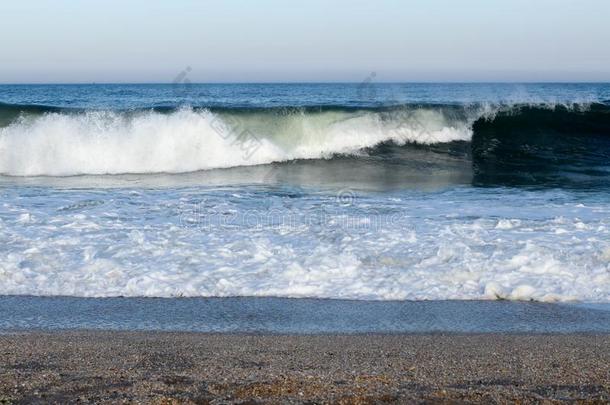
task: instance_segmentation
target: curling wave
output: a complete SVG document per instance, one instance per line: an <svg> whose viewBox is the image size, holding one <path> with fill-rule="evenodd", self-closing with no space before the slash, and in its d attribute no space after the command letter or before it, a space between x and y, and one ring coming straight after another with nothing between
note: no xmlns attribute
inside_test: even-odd
<svg viewBox="0 0 610 405"><path fill-rule="evenodd" d="M406 148L413 151L407 155L394 152L394 156L413 158L423 144L436 152L447 153L449 149L438 146L461 142L468 144L467 159L472 160L473 182L481 184L551 184L568 180L574 182L605 179L610 172L610 107L604 104L570 105L407 105L384 108L365 108L328 107L245 109L168 108L114 111L74 110L40 106L0 105L0 120L5 124L0 129L0 174L16 176L65 176L85 174L178 173L220 168L258 165L296 160L331 159L341 157L384 159L389 149Z"/></svg>
<svg viewBox="0 0 610 405"><path fill-rule="evenodd" d="M379 112L367 111L329 111L285 110L230 112L218 112L185 108L169 113L155 111L125 112L102 111L29 113L21 115L0 131L0 174L21 176L59 176L84 174L159 173L176 173L218 168L264 164L299 159L326 159L338 154L355 154L383 142L430 144L470 139L471 132L468 121L450 121L443 112L430 109Z"/></svg>

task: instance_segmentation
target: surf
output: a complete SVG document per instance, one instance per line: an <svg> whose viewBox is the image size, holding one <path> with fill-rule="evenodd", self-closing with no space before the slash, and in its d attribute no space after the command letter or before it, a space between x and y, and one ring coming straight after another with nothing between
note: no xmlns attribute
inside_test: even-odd
<svg viewBox="0 0 610 405"><path fill-rule="evenodd" d="M317 166L327 161L392 163L413 172L413 162L421 161L423 166L433 157L434 161L449 162L446 170L452 170L450 163L455 155L470 162L474 184L552 184L606 182L610 149L610 107L601 103L575 104L415 104L362 108L339 106L280 107L274 108L215 108L184 106L113 110L74 109L35 105L0 105L0 115L6 121L0 129L0 174L7 176L59 176L180 173L305 161Z"/></svg>
<svg viewBox="0 0 610 405"><path fill-rule="evenodd" d="M0 129L0 173L15 176L64 176L84 174L181 173L212 169L265 164L302 159L329 159L336 155L351 155L362 154L364 149L391 141L397 144L416 143L426 144L470 139L471 133L465 122L450 123L442 113L432 110L418 110L407 113L386 113L367 111L328 111L312 112L298 110L287 113L283 111L213 112L207 109L182 108L168 113L156 111L118 112L112 111L48 112L41 114L22 114L7 126Z"/></svg>

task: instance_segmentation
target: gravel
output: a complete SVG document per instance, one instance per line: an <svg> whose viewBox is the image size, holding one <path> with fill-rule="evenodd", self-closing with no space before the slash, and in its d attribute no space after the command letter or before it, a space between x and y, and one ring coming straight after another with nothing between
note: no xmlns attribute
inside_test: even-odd
<svg viewBox="0 0 610 405"><path fill-rule="evenodd" d="M69 331L65 332L26 332L0 335L0 403L262 403L396 403L430 401L441 402L504 403L508 402L581 401L591 403L610 403L610 334L417 334L337 335L264 335L95 331Z"/></svg>

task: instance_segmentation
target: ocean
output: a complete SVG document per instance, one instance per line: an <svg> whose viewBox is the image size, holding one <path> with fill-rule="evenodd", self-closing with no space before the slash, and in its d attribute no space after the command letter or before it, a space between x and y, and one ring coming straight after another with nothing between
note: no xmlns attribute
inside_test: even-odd
<svg viewBox="0 0 610 405"><path fill-rule="evenodd" d="M610 84L377 84L373 75L353 84L194 84L184 80L169 84L0 85L0 296L140 297L264 297L382 301L505 300L610 304Z"/></svg>

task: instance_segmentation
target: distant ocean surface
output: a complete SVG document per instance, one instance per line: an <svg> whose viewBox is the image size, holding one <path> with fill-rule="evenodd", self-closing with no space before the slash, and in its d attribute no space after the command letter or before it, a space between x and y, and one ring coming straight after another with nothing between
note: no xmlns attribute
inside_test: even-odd
<svg viewBox="0 0 610 405"><path fill-rule="evenodd" d="M379 84L373 75L355 84L193 84L181 79L176 84L124 85L0 85L0 295L103 297L296 297L368 300L446 300L495 299L610 303L610 84Z"/></svg>

